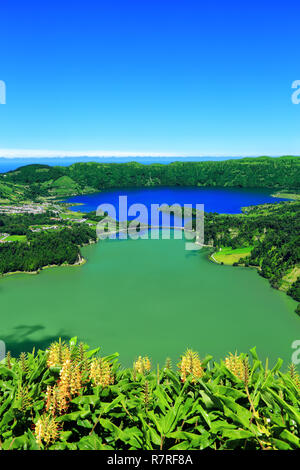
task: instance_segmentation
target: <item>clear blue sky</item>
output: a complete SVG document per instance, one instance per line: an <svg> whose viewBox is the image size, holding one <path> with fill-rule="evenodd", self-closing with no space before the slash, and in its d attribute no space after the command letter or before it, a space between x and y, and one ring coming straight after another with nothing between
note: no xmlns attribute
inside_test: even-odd
<svg viewBox="0 0 300 470"><path fill-rule="evenodd" d="M91 151L188 155L219 155L300 154L300 105L291 104L292 82L300 79L300 3L295 1L274 2L263 0L242 1L140 0L31 1L11 0L0 4L0 79L7 83L7 105L0 105L0 149L42 149L52 151L70 151L84 153Z"/></svg>

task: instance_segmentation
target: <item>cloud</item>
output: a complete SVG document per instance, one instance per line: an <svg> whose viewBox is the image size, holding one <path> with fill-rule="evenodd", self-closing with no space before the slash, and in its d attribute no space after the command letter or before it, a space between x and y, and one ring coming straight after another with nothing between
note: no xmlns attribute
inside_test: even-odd
<svg viewBox="0 0 300 470"><path fill-rule="evenodd" d="M259 154L241 152L239 153L225 152L221 154L217 152L214 153L210 152L203 153L203 152L186 153L162 152L128 151L122 151L84 150L77 151L71 150L60 150L38 149L0 149L0 158L47 158L82 157L80 158L87 157L87 158L96 157L102 158L113 157L123 158L130 157L157 157L161 158L166 157L211 157L209 158L218 157L247 157L251 156L254 157L262 155L273 155L270 153L263 152Z"/></svg>
<svg viewBox="0 0 300 470"><path fill-rule="evenodd" d="M0 149L0 157L9 158L42 158L85 157L183 157L188 155L180 154L168 153L146 152L136 152L110 151L96 150L92 151L88 150L77 151L61 150L32 149Z"/></svg>

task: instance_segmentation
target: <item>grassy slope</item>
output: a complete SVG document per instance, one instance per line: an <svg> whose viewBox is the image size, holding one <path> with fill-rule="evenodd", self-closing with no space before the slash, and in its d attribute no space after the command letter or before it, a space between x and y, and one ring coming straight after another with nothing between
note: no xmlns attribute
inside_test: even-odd
<svg viewBox="0 0 300 470"><path fill-rule="evenodd" d="M221 251L214 253L214 257L217 262L219 263L223 263L227 265L231 265L236 262L237 262L242 258L250 255L252 247L248 246L250 247L242 247L234 249L230 247L223 247L222 246Z"/></svg>
<svg viewBox="0 0 300 470"><path fill-rule="evenodd" d="M292 192L287 190L281 190L283 191L279 191L272 195L275 197L287 199L296 200L300 200L300 193Z"/></svg>
<svg viewBox="0 0 300 470"><path fill-rule="evenodd" d="M66 209L61 215L61 218L64 219L81 219L85 217L86 215L86 214L79 211L70 211Z"/></svg>
<svg viewBox="0 0 300 470"><path fill-rule="evenodd" d="M282 279L282 283L280 287L280 290L282 290L286 292L291 286L295 281L296 283L297 278L300 277L300 266L298 265L297 265L286 274Z"/></svg>
<svg viewBox="0 0 300 470"><path fill-rule="evenodd" d="M9 202L15 203L23 200L24 198L25 187L21 184L17 184L6 181L0 178L0 203L11 203Z"/></svg>
<svg viewBox="0 0 300 470"><path fill-rule="evenodd" d="M42 187L47 190L48 190L50 194L54 196L61 197L67 196L73 194L80 194L80 187L73 179L68 176L62 176L57 179L53 181L54 180L51 180L42 184Z"/></svg>
<svg viewBox="0 0 300 470"><path fill-rule="evenodd" d="M27 237L24 235L11 235L5 238L6 243L7 242L13 242L17 241L21 242L25 242L27 241Z"/></svg>

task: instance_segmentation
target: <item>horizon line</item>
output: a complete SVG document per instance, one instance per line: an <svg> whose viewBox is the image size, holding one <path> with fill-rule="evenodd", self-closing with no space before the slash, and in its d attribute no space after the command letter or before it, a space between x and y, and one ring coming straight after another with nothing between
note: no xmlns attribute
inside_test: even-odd
<svg viewBox="0 0 300 470"><path fill-rule="evenodd" d="M274 157L287 156L297 156L299 155L283 154L273 155L264 153L258 154L247 154L243 153L239 154L227 154L209 153L205 154L201 153L195 155L179 153L170 153L164 152L160 153L156 152L135 152L113 151L77 151L34 149L0 149L0 158L12 159L15 158L74 158L129 158L134 157L145 158L201 158L205 157L214 158L218 158L222 157L227 158L242 158L247 157L252 158L264 156Z"/></svg>

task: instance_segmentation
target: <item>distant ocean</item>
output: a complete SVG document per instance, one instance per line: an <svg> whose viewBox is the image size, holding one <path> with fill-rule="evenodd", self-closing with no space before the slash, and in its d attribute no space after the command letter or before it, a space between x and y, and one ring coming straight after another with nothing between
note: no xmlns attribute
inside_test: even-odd
<svg viewBox="0 0 300 470"><path fill-rule="evenodd" d="M92 161L102 163L122 163L134 161L143 164L149 164L156 163L167 164L176 161L190 161L194 162L201 161L214 161L242 158L240 157L108 157L110 158L102 157L81 157L73 158L69 157L49 158L6 158L0 157L0 173L2 173L14 170L22 166L32 164L44 164L52 166L68 166L77 162L90 162Z"/></svg>

